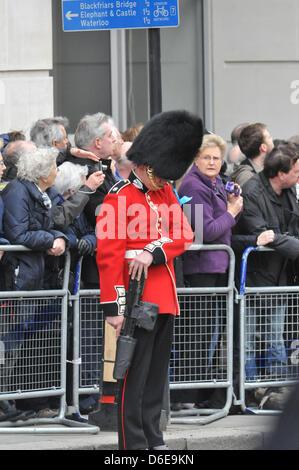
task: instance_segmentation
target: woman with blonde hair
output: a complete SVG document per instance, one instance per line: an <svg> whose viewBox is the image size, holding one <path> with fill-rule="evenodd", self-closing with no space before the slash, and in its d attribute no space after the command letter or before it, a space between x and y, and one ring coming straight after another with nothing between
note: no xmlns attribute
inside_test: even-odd
<svg viewBox="0 0 299 470"><path fill-rule="evenodd" d="M191 205L191 224L194 231L200 228L195 226L195 209L197 205L201 205L203 213L202 228L202 242L206 244L223 244L231 246L231 230L236 223L236 219L242 209L242 198L240 194L230 193L225 190L222 180L219 175L226 151L226 142L219 136L210 134L204 136L202 144L191 169L183 180L179 190L179 195L191 197L189 204ZM184 274L188 282L192 285L201 286L203 282L210 286L216 286L220 280L224 278L228 267L228 257L227 252L211 251L203 252L189 252L184 255ZM236 189L241 190L237 185Z"/></svg>
<svg viewBox="0 0 299 470"><path fill-rule="evenodd" d="M230 193L226 191L220 176L220 171L226 151L226 143L219 135L209 134L204 136L202 144L190 170L183 179L178 192L180 197L186 196L190 198L191 226L195 233L202 231L197 242L209 245L231 245L232 230L242 209L242 198L240 194L240 188L236 185L236 192ZM198 318L189 339L194 346L194 362L190 374L196 374L197 379L201 381L212 381L217 372L219 361L219 344L224 322L223 313L223 306L218 299L208 299L194 305L194 310ZM186 251L183 256L183 271L186 285L192 287L222 287L227 285L227 271L229 263L228 253L224 251L199 251ZM175 397L180 401L192 401L198 403L209 397L211 390L199 390L186 400ZM201 208L202 217L197 221L198 208ZM218 395L223 396L219 389Z"/></svg>

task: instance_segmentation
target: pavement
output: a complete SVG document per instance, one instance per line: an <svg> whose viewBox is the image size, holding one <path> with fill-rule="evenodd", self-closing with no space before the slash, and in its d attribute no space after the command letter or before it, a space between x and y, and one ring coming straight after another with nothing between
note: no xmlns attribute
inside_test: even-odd
<svg viewBox="0 0 299 470"><path fill-rule="evenodd" d="M164 432L164 439L171 450L191 451L196 450L262 450L270 434L277 425L278 415L237 414L227 416L207 424L189 423L184 424L170 423ZM99 430L96 434L91 434L88 427L71 427L64 424L39 424L34 423L25 427L8 427L4 429L0 427L0 451L5 450L96 450L110 451L117 450L117 432Z"/></svg>

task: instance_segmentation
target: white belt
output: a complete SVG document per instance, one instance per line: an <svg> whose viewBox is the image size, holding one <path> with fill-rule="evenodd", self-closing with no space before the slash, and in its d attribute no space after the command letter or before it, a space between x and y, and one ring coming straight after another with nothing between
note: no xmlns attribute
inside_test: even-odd
<svg viewBox="0 0 299 470"><path fill-rule="evenodd" d="M131 259L135 258L135 257L143 252L143 250L127 250L125 253L125 259Z"/></svg>

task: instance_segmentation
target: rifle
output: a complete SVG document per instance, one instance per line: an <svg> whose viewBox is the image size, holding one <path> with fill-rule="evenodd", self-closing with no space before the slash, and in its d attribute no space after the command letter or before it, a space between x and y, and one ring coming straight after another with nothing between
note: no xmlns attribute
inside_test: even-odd
<svg viewBox="0 0 299 470"><path fill-rule="evenodd" d="M123 380L131 363L137 341L134 337L136 327L143 328L148 331L152 331L155 325L159 309L158 305L148 302L141 301L145 284L145 278L143 271L139 281L136 279L130 279L128 289L126 296L126 308L124 316L124 320L120 335L117 341L117 345L116 356L113 374L114 379L119 380Z"/></svg>

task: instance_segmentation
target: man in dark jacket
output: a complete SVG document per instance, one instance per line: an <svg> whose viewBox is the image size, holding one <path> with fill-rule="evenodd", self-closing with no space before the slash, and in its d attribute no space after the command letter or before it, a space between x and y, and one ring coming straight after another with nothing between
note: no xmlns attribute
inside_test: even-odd
<svg viewBox="0 0 299 470"><path fill-rule="evenodd" d="M93 115L87 115L82 118L78 124L75 134L75 143L78 148L91 152L101 159L105 176L105 181L97 190L94 195L90 197L89 201L85 208L85 212L90 222L94 227L96 224L96 211L98 212L99 208L110 189L117 181L112 171L111 164L112 160L110 158L114 152L115 138L113 133L114 125L111 117L102 113L98 113ZM90 160L85 160L82 164L87 164L89 169L89 173L96 171L98 164Z"/></svg>
<svg viewBox="0 0 299 470"><path fill-rule="evenodd" d="M102 113L98 113L93 115L85 115L78 124L75 135L75 143L78 148L91 152L101 159L99 160L103 166L103 172L105 176L104 182L90 197L85 207L84 212L89 223L94 227L96 226L96 218L99 212L99 209L105 197L111 188L117 181L113 173L111 165L113 163L110 158L114 151L115 139L113 133L114 125L111 117ZM87 288L99 288L99 277L96 262L94 256L85 256L82 267L82 276L84 277ZM88 165L89 170L89 174L98 169L98 164L90 160L83 160L81 164ZM80 158L76 160L79 162Z"/></svg>
<svg viewBox="0 0 299 470"><path fill-rule="evenodd" d="M245 127L241 132L238 141L239 146L246 159L241 162L234 170L230 176L231 180L243 187L246 182L254 175L262 171L266 155L270 153L274 146L272 138L265 124L261 123L254 123Z"/></svg>
<svg viewBox="0 0 299 470"><path fill-rule="evenodd" d="M246 285L251 287L289 285L291 281L289 277L291 261L297 260L299 253L299 210L294 187L299 177L299 155L295 148L290 145L285 145L274 149L266 158L264 164L264 170L250 179L244 186L243 190L244 210L237 227L238 233L258 235L265 230L273 230L275 234L274 241L268 246L276 251L269 253L257 253L248 259L248 263ZM250 306L247 315L247 338L245 346L246 350L246 369L247 377L256 378L257 373L255 360L254 343L257 315L263 313L267 354L266 374L286 375L287 371L287 357L283 337L284 327L285 307L278 295L272 300L271 311L267 301L261 301L260 310L255 306Z"/></svg>

